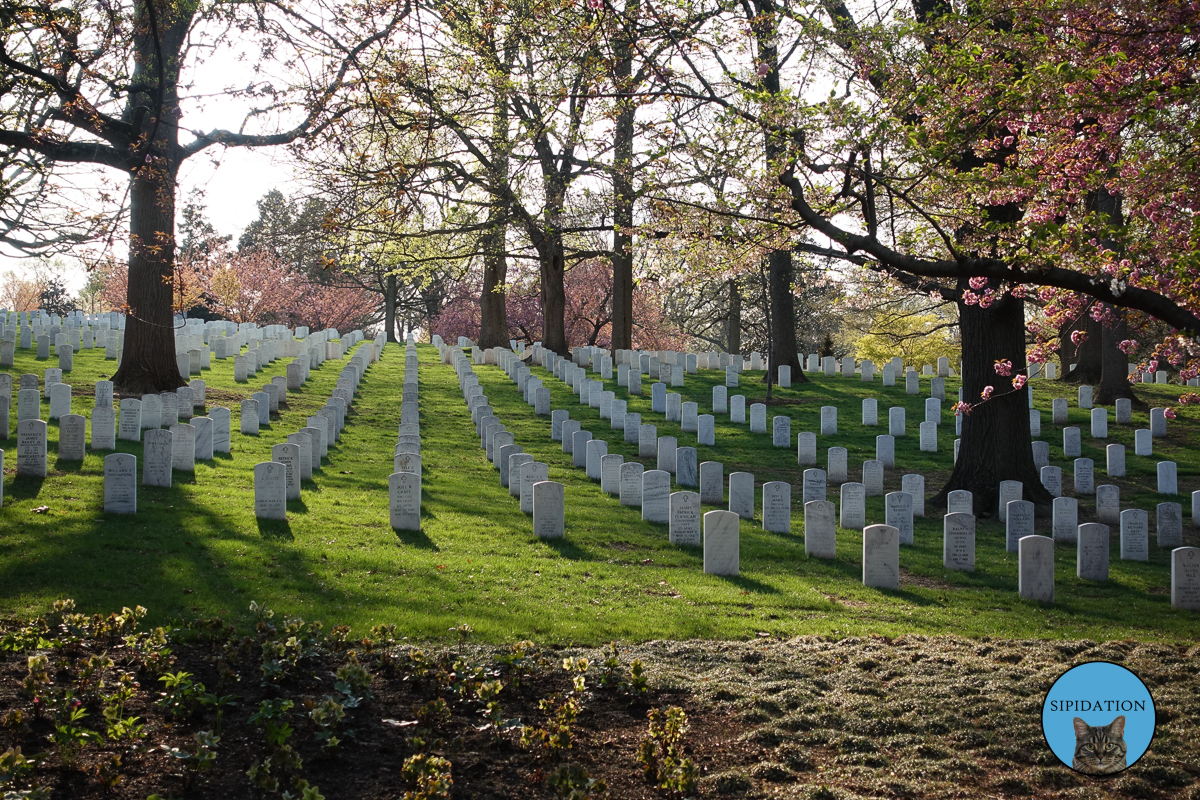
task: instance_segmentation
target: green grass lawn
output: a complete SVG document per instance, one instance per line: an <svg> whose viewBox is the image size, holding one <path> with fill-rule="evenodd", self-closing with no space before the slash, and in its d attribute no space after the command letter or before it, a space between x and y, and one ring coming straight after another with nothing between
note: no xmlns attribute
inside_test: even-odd
<svg viewBox="0 0 1200 800"><path fill-rule="evenodd" d="M792 534L762 532L761 517L741 523L741 576L732 578L703 575L701 550L669 545L666 526L646 523L586 478L550 438L550 417L536 417L499 367L474 368L497 414L527 452L550 465L550 477L567 485L566 539L541 542L484 457L452 369L427 345L419 345L423 463L423 530L399 534L388 527L387 482L400 414L403 350L388 344L382 361L368 369L341 440L289 510L287 523L257 521L253 514L253 468L325 402L345 361L327 361L257 437L238 433L238 402L286 367L282 359L245 384L234 383L232 357L203 372L209 405L233 409L232 453L198 465L194 477L176 473L172 489L140 487L136 517L102 512L102 453L91 453L83 463L56 460L57 423L50 423L50 473L44 481L15 477L15 440L9 439L0 516L0 613L11 617L41 612L56 598L72 597L82 610L103 612L141 603L158 622L175 616L223 615L241 624L252 599L282 612L365 630L388 621L415 639L443 638L452 626L469 623L484 640L592 644L612 640L739 638L766 632L778 635L946 634L1013 637L1178 640L1196 637L1198 617L1170 609L1168 553L1151 543L1149 563L1122 562L1114 530L1109 583L1077 581L1073 548L1059 547L1056 605L1045 607L1018 599L1016 555L1005 552L1002 524L980 519L973 575L943 570L940 515L916 521L916 545L901 548L902 586L896 592L861 586L861 532L838 530L838 559L826 562L804 556L800 478L794 448L772 448L770 435L756 435L718 415L716 448L698 447L699 460L722 460L726 472L750 470L757 481L786 480L793 484ZM821 405L838 405L840 436L818 438L819 461L832 443L847 447L852 481L886 427L889 406L908 408L908 436L896 442L897 469L886 471L886 491L898 490L904 472L923 472L931 496L949 470L954 436L951 406L958 382L949 379L939 454L918 453L917 428L930 380L923 378L921 396L906 396L903 384L885 389L876 381L823 377L775 394L794 402L768 410L793 417L792 433L818 429ZM1124 507L1154 508L1156 461L1177 461L1187 543L1197 543L1188 494L1200 486L1199 418L1194 408L1182 413L1148 459L1133 456L1133 429L1148 426L1147 414L1135 414L1132 426L1110 425L1109 440L1091 441L1087 412L1074 407L1075 388L1037 380L1035 392L1053 462L1069 472L1059 427L1050 424L1049 403L1054 396L1072 397L1070 424L1083 428L1083 454L1096 460L1096 483L1118 483ZM538 368L553 401L630 461L637 450L557 380ZM100 350L82 350L65 382L75 385L74 413L91 414L92 383L116 369ZM651 412L648 380L643 398L630 398L629 407L685 446L696 438ZM712 371L688 377L683 396L710 410L711 389L724 375ZM1103 444L1126 443L1128 479L1105 477ZM13 377L58 365L19 349ZM859 406L864 396L879 397L879 427L862 427ZM763 396L762 372L741 376L747 406ZM1179 387L1138 387L1152 405L1170 404ZM868 499L867 522L883 522L883 498ZM1094 519L1094 497L1081 499L1080 522ZM118 450L141 456L141 446L118 441Z"/></svg>

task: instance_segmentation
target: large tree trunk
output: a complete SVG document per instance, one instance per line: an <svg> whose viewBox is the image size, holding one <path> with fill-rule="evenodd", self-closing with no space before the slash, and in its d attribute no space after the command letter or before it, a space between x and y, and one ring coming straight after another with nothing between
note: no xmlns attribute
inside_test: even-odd
<svg viewBox="0 0 1200 800"><path fill-rule="evenodd" d="M1060 337L1060 342L1071 343L1071 334L1076 331L1083 331L1087 336L1076 346L1072 345L1072 350L1067 354L1074 358L1073 362L1064 362L1064 380L1076 384L1099 384L1102 378L1102 355L1103 325L1092 318L1089 311L1084 311L1080 318L1064 329L1065 336ZM1074 362L1074 369L1070 368Z"/></svg>
<svg viewBox="0 0 1200 800"><path fill-rule="evenodd" d="M972 491L976 517L992 517L998 512L999 484L1005 480L1019 480L1024 486L1024 499L1033 501L1042 515L1050 509L1053 498L1042 485L1032 455L1027 389L1014 390L1009 379L996 375L993 364L998 360L1012 360L1014 375L1026 372L1024 301L1007 294L987 308L959 303L960 326L964 357L962 378L964 401L975 408L963 418L959 457L945 486L930 501L934 507L945 507L950 490ZM996 388L990 400L982 402L981 394L988 384ZM960 280L959 291L968 289L966 280Z"/></svg>
<svg viewBox="0 0 1200 800"><path fill-rule="evenodd" d="M729 295L728 304L728 311L726 319L726 352L732 354L741 352L741 298L740 289L736 279L728 279L727 286Z"/></svg>
<svg viewBox="0 0 1200 800"><path fill-rule="evenodd" d="M616 88L622 95L614 128L613 190L614 234L611 261L613 276L612 323L611 345L613 349L632 349L633 311L633 263L632 238L625 231L633 226L634 189L631 172L632 168L636 105L630 98L634 43L633 38L640 9L637 0L625 4L624 14L626 18L623 30L630 35L620 37L614 44L614 75Z"/></svg>
<svg viewBox="0 0 1200 800"><path fill-rule="evenodd" d="M485 245L483 286L480 301L481 327L478 345L482 348L508 347L508 332L506 298L506 259L503 249L504 245L495 246L497 238L489 233Z"/></svg>
<svg viewBox="0 0 1200 800"><path fill-rule="evenodd" d="M541 283L541 295L543 326L542 345L549 350L565 357L570 354L565 329L565 254L561 234L555 231L544 231L536 246L539 254L539 264Z"/></svg>
<svg viewBox="0 0 1200 800"><path fill-rule="evenodd" d="M777 365L791 366L793 381L806 381L797 352L792 256L789 249L773 251L769 255L769 284L768 288L770 324L768 332L772 357L768 373L777 373ZM758 61L766 67L766 73L762 78L763 89L774 96L781 93L775 0L755 0L753 8L754 17L750 21L756 40ZM786 158L783 140L777 132L764 128L764 154L769 168L781 167L781 159ZM768 374L769 381L775 376Z"/></svg>
<svg viewBox="0 0 1200 800"><path fill-rule="evenodd" d="M481 327L478 345L482 348L507 347L509 339L506 298L508 209L497 190L488 209L489 226L483 240L484 268L482 292L480 304ZM492 163L489 179L494 190L507 185L509 180L509 152L510 146L507 89L499 86L493 93L494 118L490 148Z"/></svg>
<svg viewBox="0 0 1200 800"><path fill-rule="evenodd" d="M386 276L385 291L384 290L386 342L396 342L397 340L395 332L397 284L396 277L393 273Z"/></svg>
<svg viewBox="0 0 1200 800"><path fill-rule="evenodd" d="M809 379L803 373L796 340L795 310L793 292L793 265L790 251L779 250L769 253L769 286L771 326L771 362L769 366L769 376L772 380L778 376L777 367L784 365L791 366L792 382L805 382Z"/></svg>
<svg viewBox="0 0 1200 800"><path fill-rule="evenodd" d="M1128 338L1128 326L1124 309L1106 305L1114 320L1113 326L1102 326L1102 338L1101 349L1102 371L1095 402L1100 405L1113 405L1118 398L1130 399L1135 406L1142 407L1147 405L1135 394L1128 377L1128 357L1119 347L1120 342Z"/></svg>
<svg viewBox="0 0 1200 800"><path fill-rule="evenodd" d="M135 67L123 120L131 129L136 148L149 141L145 157L131 169L130 204L130 234L125 335L120 366L112 378L114 391L125 396L172 390L187 383L176 362L173 313L174 297L176 175L183 156L178 145L177 88L180 54L195 7L154 6L160 16L152 26L146 2L136 3L137 20L134 29Z"/></svg>
<svg viewBox="0 0 1200 800"><path fill-rule="evenodd" d="M132 180L130 196L130 221L131 241L129 251L126 324L121 365L113 376L114 390L122 395L138 395L172 390L186 384L178 369L175 350L173 310L174 264L174 225L175 197L173 176L156 169L142 168Z"/></svg>

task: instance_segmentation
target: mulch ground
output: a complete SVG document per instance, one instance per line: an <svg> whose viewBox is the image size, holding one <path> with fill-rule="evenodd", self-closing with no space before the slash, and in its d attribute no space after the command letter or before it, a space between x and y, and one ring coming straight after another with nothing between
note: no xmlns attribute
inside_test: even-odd
<svg viewBox="0 0 1200 800"><path fill-rule="evenodd" d="M1200 798L1200 685L1195 668L1200 647L1130 642L973 640L931 637L653 642L609 651L473 645L466 631L460 645L415 648L385 632L375 641L352 641L286 620L265 620L249 637L213 621L180 625L163 641L124 624L67 614L50 615L44 626L9 625L0 644L0 749L19 746L30 764L13 767L14 750L0 764L0 789L46 798L315 798L314 787L323 798L786 797L819 799L947 797ZM1071 665L1096 659L1121 663L1138 673L1155 697L1158 728L1150 752L1116 777L1090 777L1069 771L1048 749L1040 732L1041 704L1049 685ZM637 757L655 709L682 708L687 723L674 754L691 762L696 782L679 792L649 782ZM136 717L142 735L116 739L106 716L123 676L134 691L116 718ZM176 692L176 714L164 702L164 674L190 673L193 707ZM422 785L414 776L414 763L437 764L452 783ZM208 768L197 768L197 732L218 736ZM343 708L344 719L323 728L314 712L333 701ZM93 732L74 757L62 726ZM577 703L578 715L563 727L553 726L554 712L570 701ZM345 665L362 664L369 686L347 686ZM282 709L270 724L288 731L279 745L259 711ZM557 748L539 744L529 732L564 732ZM629 673L636 659L644 668L648 688L641 693ZM553 785L568 767L576 793ZM485 701L489 685L499 706L488 712ZM38 656L46 656L44 678L37 678Z"/></svg>

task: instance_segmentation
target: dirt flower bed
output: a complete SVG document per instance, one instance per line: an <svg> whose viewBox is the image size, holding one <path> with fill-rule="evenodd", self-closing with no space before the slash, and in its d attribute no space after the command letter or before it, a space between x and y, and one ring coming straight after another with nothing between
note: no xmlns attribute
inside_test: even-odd
<svg viewBox="0 0 1200 800"><path fill-rule="evenodd" d="M543 647L527 641L505 646L476 645L467 626L451 631L453 645L414 646L388 625L375 628L366 639L254 606L257 624L249 634L219 620L178 621L168 628L144 629L138 608L105 617L76 614L69 600L38 620L7 624L0 636L0 790L6 798L466 798L662 798L713 797L878 798L963 797L1200 798L1200 694L1194 666L1200 648L1131 642L997 641L928 637L657 642L592 650ZM1071 664L1097 660L1118 662L1139 673L1154 695L1159 723L1151 751L1118 777L1092 778L1069 771L1049 752L1040 732L1041 698Z"/></svg>

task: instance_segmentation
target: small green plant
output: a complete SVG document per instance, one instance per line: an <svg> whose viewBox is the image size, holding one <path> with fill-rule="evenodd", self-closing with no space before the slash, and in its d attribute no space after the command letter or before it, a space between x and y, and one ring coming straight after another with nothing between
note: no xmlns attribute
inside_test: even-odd
<svg viewBox="0 0 1200 800"><path fill-rule="evenodd" d="M370 699L371 695L369 687L372 680L372 674L360 664L356 652L352 650L347 653L347 661L335 673L335 689L354 702L345 704L351 708L356 707L361 699Z"/></svg>
<svg viewBox="0 0 1200 800"><path fill-rule="evenodd" d="M432 728L439 722L450 718L450 711L446 701L442 698L437 698L417 708L414 714L424 727Z"/></svg>
<svg viewBox="0 0 1200 800"><path fill-rule="evenodd" d="M280 791L281 782L290 780L294 788L302 790L308 787L307 782L298 778L303 765L303 760L290 744L274 747L270 756L253 764L247 772L253 786L266 792L275 793Z"/></svg>
<svg viewBox="0 0 1200 800"><path fill-rule="evenodd" d="M14 746L18 745L32 730L29 714L18 708L12 708L0 720L0 724L10 735Z"/></svg>
<svg viewBox="0 0 1200 800"><path fill-rule="evenodd" d="M571 659L567 658L562 663L563 669L572 675L572 679L574 691L578 693L583 693L586 689L586 679L585 677L590 665L588 659L584 658Z"/></svg>
<svg viewBox="0 0 1200 800"><path fill-rule="evenodd" d="M622 685L621 664L618 645L613 641L605 649L605 657L601 665L603 672L600 681L602 686L609 688L618 688Z"/></svg>
<svg viewBox="0 0 1200 800"><path fill-rule="evenodd" d="M686 797L695 793L698 771L690 759L683 758L681 744L683 735L687 729L687 720L685 712L678 705L663 709L654 709L649 716L649 734L639 745L637 759L643 766L643 771L647 780L676 797Z"/></svg>
<svg viewBox="0 0 1200 800"><path fill-rule="evenodd" d="M329 748L337 748L341 741L336 735L339 726L346 717L345 707L330 696L325 696L320 703L316 704L309 712L309 718L317 729L316 738Z"/></svg>
<svg viewBox="0 0 1200 800"><path fill-rule="evenodd" d="M573 725L580 710L580 705L577 697L573 696L563 699L558 694L539 701L539 709L548 715L547 723L541 728L527 726L522 729L521 744L527 748L537 747L551 754L571 749L574 740Z"/></svg>
<svg viewBox="0 0 1200 800"><path fill-rule="evenodd" d="M185 782L189 787L200 774L213 768L217 757L217 747L220 741L220 737L211 731L200 731L194 734L195 747L191 749L178 748L162 745L163 749L185 767Z"/></svg>
<svg viewBox="0 0 1200 800"><path fill-rule="evenodd" d="M166 628L158 627L146 634L126 636L124 640L131 653L131 660L145 676L156 677L166 673L174 663L175 658L168 645Z"/></svg>
<svg viewBox="0 0 1200 800"><path fill-rule="evenodd" d="M646 695L648 691L648 682L646 676L643 662L639 659L634 659L630 665L628 676L628 680L624 687L628 692L636 697L640 697Z"/></svg>
<svg viewBox="0 0 1200 800"><path fill-rule="evenodd" d="M546 779L547 787L551 789L560 800L597 800L605 795L607 788L605 781L591 778L587 770L578 765L569 764L560 766L548 774Z"/></svg>
<svg viewBox="0 0 1200 800"><path fill-rule="evenodd" d="M520 687L522 679L531 675L539 662L538 652L532 641L524 640L510 645L509 652L495 656L495 660L502 666L509 670L509 684L515 689Z"/></svg>
<svg viewBox="0 0 1200 800"><path fill-rule="evenodd" d="M214 705L217 700L216 696L207 692L204 684L192 680L192 674L185 671L174 673L168 673L159 678L166 691L161 694L157 704L178 720L192 717L203 706Z"/></svg>
<svg viewBox="0 0 1200 800"><path fill-rule="evenodd" d="M265 735L268 745L272 747L285 747L294 730L285 718L287 714L294 706L294 702L290 700L264 700L260 704L257 712L249 718L250 722L264 730Z"/></svg>
<svg viewBox="0 0 1200 800"><path fill-rule="evenodd" d="M29 697L36 697L45 691L50 686L49 667L49 660L47 656L39 654L27 657L27 676L22 682L22 689Z"/></svg>
<svg viewBox="0 0 1200 800"><path fill-rule="evenodd" d="M96 781L106 792L114 789L123 781L123 776L120 771L121 765L121 754L112 754L92 767L93 775Z"/></svg>
<svg viewBox="0 0 1200 800"><path fill-rule="evenodd" d="M446 759L432 755L418 753L407 759L402 768L402 776L412 788L403 795L404 800L448 800L453 784L451 772L451 763Z"/></svg>
<svg viewBox="0 0 1200 800"><path fill-rule="evenodd" d="M59 747L60 758L63 766L68 767L74 766L81 751L89 743L99 739L99 735L94 732L79 725L83 718L87 716L87 712L81 707L76 707L71 709L64 708L58 715L59 719L55 726L55 731L50 736L50 740Z"/></svg>
<svg viewBox="0 0 1200 800"><path fill-rule="evenodd" d="M35 786L25 789L19 787L32 783L37 761L23 755L19 746L9 749L0 755L0 795L4 798L19 798L23 800L41 800L49 796L48 792Z"/></svg>
<svg viewBox="0 0 1200 800"><path fill-rule="evenodd" d="M118 688L110 694L102 697L102 712L106 725L106 736L113 741L129 740L134 741L144 736L144 725L138 722L140 718L135 716L125 717L125 705L135 696L137 685L130 674L124 672L118 680Z"/></svg>

